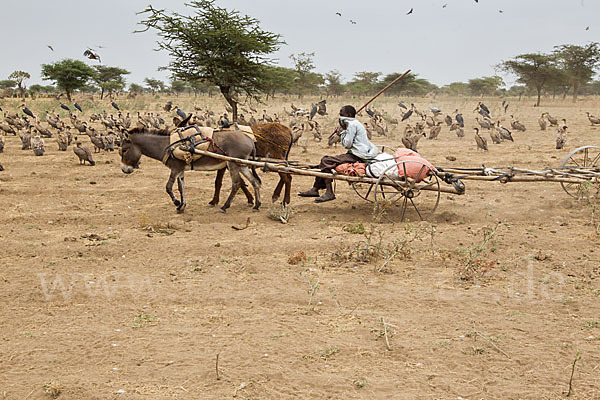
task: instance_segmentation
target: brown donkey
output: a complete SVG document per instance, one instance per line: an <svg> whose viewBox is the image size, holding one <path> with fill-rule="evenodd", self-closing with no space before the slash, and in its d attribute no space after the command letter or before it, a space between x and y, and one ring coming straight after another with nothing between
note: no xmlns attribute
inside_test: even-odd
<svg viewBox="0 0 600 400"><path fill-rule="evenodd" d="M287 160L293 143L292 131L287 127L279 123L269 123L265 124L254 125L251 127L256 139L256 156L260 157L284 160ZM279 174L280 178L272 196L272 202L277 201L281 194L282 189L285 188L283 204L290 204L292 175L280 172ZM215 207L219 202L219 196L225 169L218 170L215 182L215 190L213 198L209 204ZM246 196L249 203L253 202L252 195L244 185L242 189Z"/></svg>
<svg viewBox="0 0 600 400"><path fill-rule="evenodd" d="M230 205L238 190L244 185L243 176L253 185L255 197L254 210L258 211L261 204L260 199L260 190L261 182L255 170L247 166L210 157L204 156L191 164L187 164L183 161L172 157L168 157L165 164L170 170L170 176L166 186L166 190L176 207L178 213L183 213L186 206L184 195L184 172L188 170L211 171L229 169L232 181L232 191L221 209L224 213ZM138 167L140 158L144 155L155 160L163 161L170 143L171 130L167 129L134 128L130 130L120 149L121 159L121 168L124 173L130 174ZM213 142L208 150L215 153L241 159L248 159L255 154L255 146L253 140L241 131L222 131L213 133ZM176 199L172 189L177 180L180 200Z"/></svg>

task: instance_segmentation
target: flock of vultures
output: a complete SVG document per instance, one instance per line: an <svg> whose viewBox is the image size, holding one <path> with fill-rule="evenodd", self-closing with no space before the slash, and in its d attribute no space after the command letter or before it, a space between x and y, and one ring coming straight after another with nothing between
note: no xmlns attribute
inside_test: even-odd
<svg viewBox="0 0 600 400"><path fill-rule="evenodd" d="M47 146L54 145L61 151L67 151L70 146L74 154L74 160L81 164L95 166L94 154L100 152L110 152L121 146L131 129L157 129L165 132L172 131L183 123L191 125L216 128L229 121L232 109L226 106L224 112L196 106L186 113L171 101L166 102L160 111L133 114L124 110L115 102L111 101L112 113L93 113L84 118L85 112L77 102L70 106L59 103L56 110L46 110L43 115L35 115L24 103L17 109L1 109L4 117L0 123L0 152L4 152L4 136L17 135L22 142L21 150L30 152L35 156L44 156ZM394 113L401 116L399 120L386 111L368 108L358 116L365 126L369 136L387 136L390 130L403 129L400 140L404 147L417 151L419 140L423 137L434 141L445 126L460 139L465 138L465 118L459 108L449 114L436 107L421 111L415 104L406 105L400 101ZM291 135L292 143L296 143L304 135L311 135L316 142L323 139L323 126L318 122L318 118L328 118L326 99L304 108L290 104L290 108L284 107L280 113L272 113L247 105L240 105L237 123L241 125L258 126L265 124L275 123L287 127L279 132ZM514 141L513 131L525 132L527 127L511 115L510 104L504 100L497 108L499 115L493 115L487 105L480 101L473 109L467 110L469 116L475 115L475 120L479 126L474 129L474 138L477 148L487 152L490 143L499 144L505 141ZM556 149L564 148L567 139L568 124L566 119L553 116L547 112L542 112L538 121L540 130L544 131L551 128L556 130ZM592 125L600 125L600 119L587 112L587 117ZM329 138L328 146L335 146L340 136L331 134ZM61 118L57 112L58 107L68 112L68 117ZM510 126L503 125L502 121L510 121Z"/></svg>

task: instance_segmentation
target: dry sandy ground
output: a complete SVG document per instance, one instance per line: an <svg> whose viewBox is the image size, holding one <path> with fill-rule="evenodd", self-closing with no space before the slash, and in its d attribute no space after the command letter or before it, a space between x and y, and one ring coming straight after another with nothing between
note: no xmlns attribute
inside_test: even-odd
<svg viewBox="0 0 600 400"><path fill-rule="evenodd" d="M337 184L338 201L320 205L293 196L293 215L286 226L269 218L268 200L260 213L251 213L240 196L226 215L206 206L212 194L213 173L189 173L187 180L188 207L185 215L177 215L164 190L168 171L158 162L143 158L140 170L129 176L120 172L118 154L97 154L95 167L79 166L71 149L60 153L53 139L46 139L47 154L40 158L20 149L18 138L9 137L0 161L7 170L0 173L0 304L0 399L49 399L53 390L62 399L242 399L323 398L464 399L564 399L576 354L572 399L600 398L600 238L590 223L591 208L566 196L558 184L468 183L464 196L444 196L433 221L401 224L371 223L372 205L357 198L346 184ZM542 109L569 120L570 133L565 151L554 150L555 129L540 133L536 120L542 110L530 107L531 99L510 106L529 129L515 135L515 143L491 144L489 153L476 151L472 133L476 100L450 99L443 101L417 99L420 109L436 105L448 112L459 106L467 119L466 139L458 140L445 126L438 141L421 140L419 151L436 165L466 167L512 165L536 168L559 165L569 150L584 144L600 144L599 130L590 127L584 112L600 113L597 103L586 99L577 104L547 101ZM306 152L295 146L292 159L316 161L331 150L308 139ZM277 176L263 174L264 196L269 199ZM311 185L310 178L294 177L294 193ZM375 106L396 114L395 101L389 100ZM376 139L377 143L399 144L399 128L394 139ZM328 133L336 118L319 118ZM491 98L488 103L496 114L500 100ZM482 247L485 231L496 234ZM282 112L282 99L269 110ZM458 157L452 164L445 159L448 154ZM333 115L341 103L333 101ZM472 269L465 269L473 253Z"/></svg>

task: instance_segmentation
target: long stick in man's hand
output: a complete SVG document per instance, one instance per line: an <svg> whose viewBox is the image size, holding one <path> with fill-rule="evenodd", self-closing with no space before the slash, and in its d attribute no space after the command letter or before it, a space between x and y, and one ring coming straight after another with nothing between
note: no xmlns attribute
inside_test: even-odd
<svg viewBox="0 0 600 400"><path fill-rule="evenodd" d="M406 72L395 79L385 87L382 89L374 96L361 107L357 110L357 114L367 107L373 101L392 86L411 72L410 68ZM332 139L335 135L339 135L340 131L341 130L337 129L329 136L329 143L332 143Z"/></svg>

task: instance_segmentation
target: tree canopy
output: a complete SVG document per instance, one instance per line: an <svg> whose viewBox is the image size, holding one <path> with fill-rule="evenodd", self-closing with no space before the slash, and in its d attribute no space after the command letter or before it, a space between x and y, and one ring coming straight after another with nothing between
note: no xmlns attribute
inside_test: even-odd
<svg viewBox="0 0 600 400"><path fill-rule="evenodd" d="M177 79L188 81L200 80L216 85L232 108L234 121L237 117L237 96L241 94L257 99L266 88L267 73L265 67L273 62L267 57L279 48L282 43L279 35L261 29L258 20L238 12L216 6L214 0L198 0L185 4L194 12L189 16L157 9L149 6L141 12L146 18L139 23L145 27L142 31L155 29L159 34L158 49L167 51L172 59L167 67Z"/></svg>
<svg viewBox="0 0 600 400"><path fill-rule="evenodd" d="M516 56L512 59L504 62L499 66L502 70L513 73L518 77L518 82L533 88L537 91L537 106L540 106L541 94L542 90L546 85L556 71L556 67L554 63L555 56L537 53L530 53Z"/></svg>
<svg viewBox="0 0 600 400"><path fill-rule="evenodd" d="M101 100L107 91L110 96L116 91L124 90L126 83L124 76L131 73L123 68L101 65L94 66L96 73L93 79L100 88L101 90Z"/></svg>
<svg viewBox="0 0 600 400"><path fill-rule="evenodd" d="M95 75L95 70L87 65L82 61L70 59L64 59L52 64L43 64L41 74L43 79L54 81L59 88L65 91L66 94L69 101L71 101L71 96L74 90L85 88L87 84Z"/></svg>
<svg viewBox="0 0 600 400"><path fill-rule="evenodd" d="M554 54L558 64L566 73L565 78L569 81L573 88L573 100L576 102L580 86L585 84L591 81L595 73L595 69L600 65L600 44L595 41L585 46L567 45L555 46L555 50Z"/></svg>
<svg viewBox="0 0 600 400"><path fill-rule="evenodd" d="M8 79L14 81L16 84L21 94L21 97L25 98L25 90L24 81L31 78L30 74L26 72L17 70L19 71L15 71L8 76Z"/></svg>
<svg viewBox="0 0 600 400"><path fill-rule="evenodd" d="M145 77L144 82L153 94L157 92L157 91L161 91L165 90L166 87L163 81L156 79L150 78L146 78Z"/></svg>

